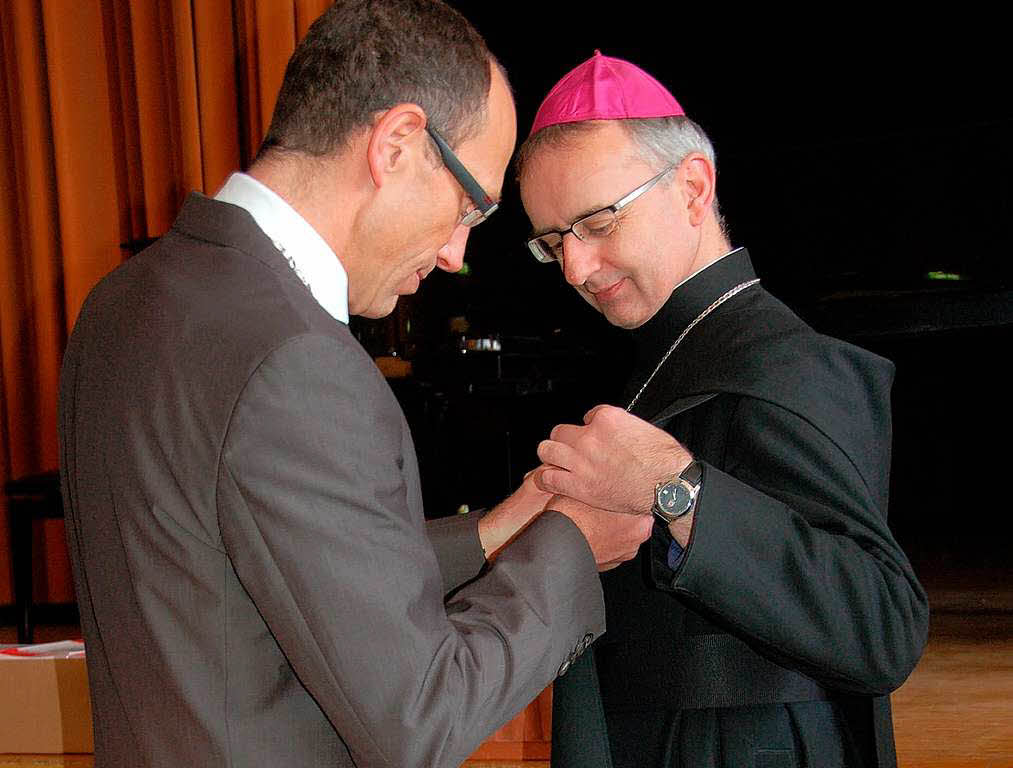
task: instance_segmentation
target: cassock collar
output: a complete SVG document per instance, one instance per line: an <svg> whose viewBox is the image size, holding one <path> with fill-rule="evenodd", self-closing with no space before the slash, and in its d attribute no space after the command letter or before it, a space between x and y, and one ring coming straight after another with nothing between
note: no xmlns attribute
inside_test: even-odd
<svg viewBox="0 0 1013 768"><path fill-rule="evenodd" d="M638 371L643 368L653 369L675 340L698 315L723 294L740 283L754 279L756 275L747 250L739 247L691 276L675 288L670 297L654 316L641 326L631 331L636 347L636 367Z"/></svg>

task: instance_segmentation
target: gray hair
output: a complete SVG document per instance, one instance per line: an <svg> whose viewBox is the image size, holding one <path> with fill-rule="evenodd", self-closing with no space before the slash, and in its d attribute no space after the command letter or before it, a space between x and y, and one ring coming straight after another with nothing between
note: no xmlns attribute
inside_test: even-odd
<svg viewBox="0 0 1013 768"><path fill-rule="evenodd" d="M706 156L716 168L716 156L712 143L700 126L685 116L625 119L619 121L624 130L639 149L642 159L659 170L669 164L677 166L691 153L698 152ZM516 162L516 176L519 181L526 165L539 149L546 146L561 147L577 136L595 130L602 121L575 122L548 126L526 140L520 148ZM726 224L719 210L716 195L712 207L722 233L727 234ZM666 179L660 183L671 183Z"/></svg>

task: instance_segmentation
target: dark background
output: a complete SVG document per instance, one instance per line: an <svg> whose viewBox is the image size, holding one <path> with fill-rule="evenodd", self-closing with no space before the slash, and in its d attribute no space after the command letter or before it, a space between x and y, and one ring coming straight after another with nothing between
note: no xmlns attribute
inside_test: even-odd
<svg viewBox="0 0 1013 768"><path fill-rule="evenodd" d="M662 16L642 4L532 3L486 4L455 2L486 38L509 72L516 94L521 141L543 96L559 77L600 48L604 54L631 60L662 81L711 137L718 155L720 201L735 245L747 245L764 285L820 330L868 347L896 362L894 462L890 522L902 543L917 562L963 566L1009 566L1004 520L1013 509L1006 491L1010 418L1008 362L1013 340L1013 268L1008 254L1013 235L1013 105L1006 25L969 7L949 8L946 17L833 10L754 14L675 7ZM471 235L467 276L435 272L388 322L355 324L356 331L375 355L392 351L413 361L414 376L394 384L415 432L429 516L448 514L460 504L489 505L506 494L535 463L534 446L554 422L577 419L588 405L614 397L630 359L625 340L565 285L557 267L535 263L522 244L529 226L509 178L500 211ZM497 338L503 351L460 351L461 338ZM961 280L929 280L929 271L951 272Z"/></svg>

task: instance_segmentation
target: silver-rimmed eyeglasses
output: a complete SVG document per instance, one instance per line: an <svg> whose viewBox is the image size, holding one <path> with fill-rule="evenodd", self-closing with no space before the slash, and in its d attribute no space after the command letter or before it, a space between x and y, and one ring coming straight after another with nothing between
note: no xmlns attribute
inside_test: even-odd
<svg viewBox="0 0 1013 768"><path fill-rule="evenodd" d="M617 213L648 191L677 166L673 163L665 169L636 188L612 205L584 216L573 222L566 230L544 232L533 237L527 241L527 246L538 262L547 263L563 260L563 242L565 235L572 232L581 241L590 242L607 237L615 231L618 221Z"/></svg>
<svg viewBox="0 0 1013 768"><path fill-rule="evenodd" d="M444 164L465 191L473 203L473 207L462 216L459 224L470 228L476 226L485 220L498 208L498 204L489 196L473 176L464 166L448 144L436 130L427 124L426 129L436 144Z"/></svg>

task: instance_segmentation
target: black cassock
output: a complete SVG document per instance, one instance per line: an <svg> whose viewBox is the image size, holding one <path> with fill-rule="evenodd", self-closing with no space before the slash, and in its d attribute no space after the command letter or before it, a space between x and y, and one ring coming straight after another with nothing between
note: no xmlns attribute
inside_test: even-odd
<svg viewBox="0 0 1013 768"><path fill-rule="evenodd" d="M603 575L608 632L555 686L552 764L558 768L685 766L859 766L896 764L888 693L901 685L918 661L927 635L928 609L925 594L886 524L891 436L890 396L894 365L862 349L817 333L757 284L726 301L691 330L639 398L633 413L661 426L688 447L704 468L691 542L682 555L661 523L635 559ZM747 251L739 248L678 287L661 311L635 332L638 364L628 387L631 398L687 325L723 293L755 276Z"/></svg>

